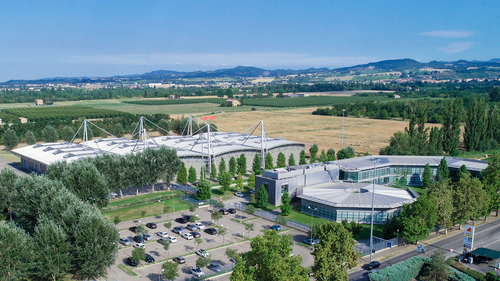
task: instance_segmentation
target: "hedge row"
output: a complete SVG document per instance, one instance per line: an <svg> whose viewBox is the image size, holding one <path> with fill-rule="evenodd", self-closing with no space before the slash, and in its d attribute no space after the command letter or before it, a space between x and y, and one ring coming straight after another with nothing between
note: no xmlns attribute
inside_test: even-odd
<svg viewBox="0 0 500 281"><path fill-rule="evenodd" d="M272 98L250 99L245 99L243 102L244 105L255 106L280 107L297 107L320 106L332 106L336 104L345 103L352 103L360 101L374 101L389 100L389 97L364 97L360 96L342 97L320 96L312 96L310 97L284 98Z"/></svg>
<svg viewBox="0 0 500 281"><path fill-rule="evenodd" d="M18 108L3 109L3 112L20 117L26 117L30 122L44 120L63 120L67 119L74 120L81 117L90 118L106 118L126 116L128 113L113 110L96 108L81 106L42 106L38 107Z"/></svg>
<svg viewBox="0 0 500 281"><path fill-rule="evenodd" d="M134 104L143 105L171 105L186 104L207 103L214 103L219 104L224 101L223 99L213 98L198 98L196 99L171 99L173 100L167 99L152 99L138 100L126 101L122 101L122 103Z"/></svg>
<svg viewBox="0 0 500 281"><path fill-rule="evenodd" d="M368 274L370 281L392 281L411 280L417 277L422 267L425 263L429 263L433 260L429 257L423 257L417 256L407 259L407 260L387 267L377 272Z"/></svg>

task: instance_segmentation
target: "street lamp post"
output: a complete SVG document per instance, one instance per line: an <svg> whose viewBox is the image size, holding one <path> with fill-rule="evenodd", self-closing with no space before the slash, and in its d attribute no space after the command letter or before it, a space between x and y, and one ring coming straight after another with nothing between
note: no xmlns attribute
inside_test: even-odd
<svg viewBox="0 0 500 281"><path fill-rule="evenodd" d="M343 149L343 143L344 127L344 114L346 110L347 109L342 109L343 114L342 125L342 136L341 145L341 149Z"/></svg>
<svg viewBox="0 0 500 281"><path fill-rule="evenodd" d="M316 212L317 208L311 208L311 206L308 206L308 207L311 211L312 212L311 219L311 242L312 246L314 246L313 239L313 215L315 210Z"/></svg>
<svg viewBox="0 0 500 281"><path fill-rule="evenodd" d="M113 242L113 243L116 247L116 258L117 274L117 280L119 281L119 275L118 260L118 247L117 243Z"/></svg>
<svg viewBox="0 0 500 281"><path fill-rule="evenodd" d="M160 203L161 207L161 217L162 231L164 231L163 220L163 205L164 201L163 203L160 199L158 202Z"/></svg>
<svg viewBox="0 0 500 281"><path fill-rule="evenodd" d="M235 232L235 222L233 218L233 241L235 244L236 240L235 242L236 237ZM234 206L232 202L231 205L232 208Z"/></svg>
<svg viewBox="0 0 500 281"><path fill-rule="evenodd" d="M399 237L398 239L399 235L399 229L397 229L397 244L399 247Z"/></svg>
<svg viewBox="0 0 500 281"><path fill-rule="evenodd" d="M173 210L174 220L175 218L175 191L173 191L172 201L173 205Z"/></svg>
<svg viewBox="0 0 500 281"><path fill-rule="evenodd" d="M372 160L374 163L373 183L372 202L371 218L370 245L370 262L372 261L373 249L373 231L374 213L374 204L375 192L375 188L376 168L376 163L380 161L379 160L378 158L373 158Z"/></svg>

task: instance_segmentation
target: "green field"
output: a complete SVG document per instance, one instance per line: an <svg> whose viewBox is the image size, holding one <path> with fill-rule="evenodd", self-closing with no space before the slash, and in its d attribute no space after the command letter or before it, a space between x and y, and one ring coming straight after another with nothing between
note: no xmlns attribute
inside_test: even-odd
<svg viewBox="0 0 500 281"><path fill-rule="evenodd" d="M172 99L174 100L166 99L160 99L162 100L154 99L149 99L131 100L121 101L124 103L143 105L172 105L185 104L206 103L212 103L219 104L224 101L224 99L214 98L199 98L195 99Z"/></svg>
<svg viewBox="0 0 500 281"><path fill-rule="evenodd" d="M30 121L51 120L60 119L69 119L73 120L81 117L92 118L105 118L122 116L126 115L126 113L119 111L107 109L101 109L77 105L75 106L48 106L16 108L3 109L3 112L16 116L21 116L26 118Z"/></svg>
<svg viewBox="0 0 500 281"><path fill-rule="evenodd" d="M370 96L366 97L354 96L347 97L313 96L308 97L290 98L274 98L252 99L248 99L244 101L244 105L255 106L282 107L298 107L321 106L331 106L335 104L348 103L353 103L359 101L384 101L395 100L388 97L382 96Z"/></svg>

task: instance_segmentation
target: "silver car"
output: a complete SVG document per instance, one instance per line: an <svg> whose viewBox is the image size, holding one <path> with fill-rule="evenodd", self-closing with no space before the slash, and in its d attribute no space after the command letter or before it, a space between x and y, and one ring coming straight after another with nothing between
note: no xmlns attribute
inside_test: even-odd
<svg viewBox="0 0 500 281"><path fill-rule="evenodd" d="M198 228L196 224L191 223L187 225L186 228L192 231L196 231Z"/></svg>
<svg viewBox="0 0 500 281"><path fill-rule="evenodd" d="M127 246L131 245L130 239L129 241L127 238L120 238L119 243L120 243L125 246Z"/></svg>
<svg viewBox="0 0 500 281"><path fill-rule="evenodd" d="M152 240L152 236L150 234L146 233L143 234L143 239L146 241L150 241Z"/></svg>

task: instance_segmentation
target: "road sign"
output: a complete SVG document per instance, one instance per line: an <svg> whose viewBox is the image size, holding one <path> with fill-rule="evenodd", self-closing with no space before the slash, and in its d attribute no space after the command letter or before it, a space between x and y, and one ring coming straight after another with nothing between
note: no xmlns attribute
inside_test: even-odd
<svg viewBox="0 0 500 281"><path fill-rule="evenodd" d="M214 120L215 118L215 116L213 115L209 115L211 116L202 116L200 119L204 121L207 120Z"/></svg>
<svg viewBox="0 0 500 281"><path fill-rule="evenodd" d="M392 243L390 242L388 242L387 245L388 248L392 248Z"/></svg>
<svg viewBox="0 0 500 281"><path fill-rule="evenodd" d="M473 250L473 246L474 236L475 227L471 226L465 225L464 237L463 241L463 245L464 251L471 251Z"/></svg>

